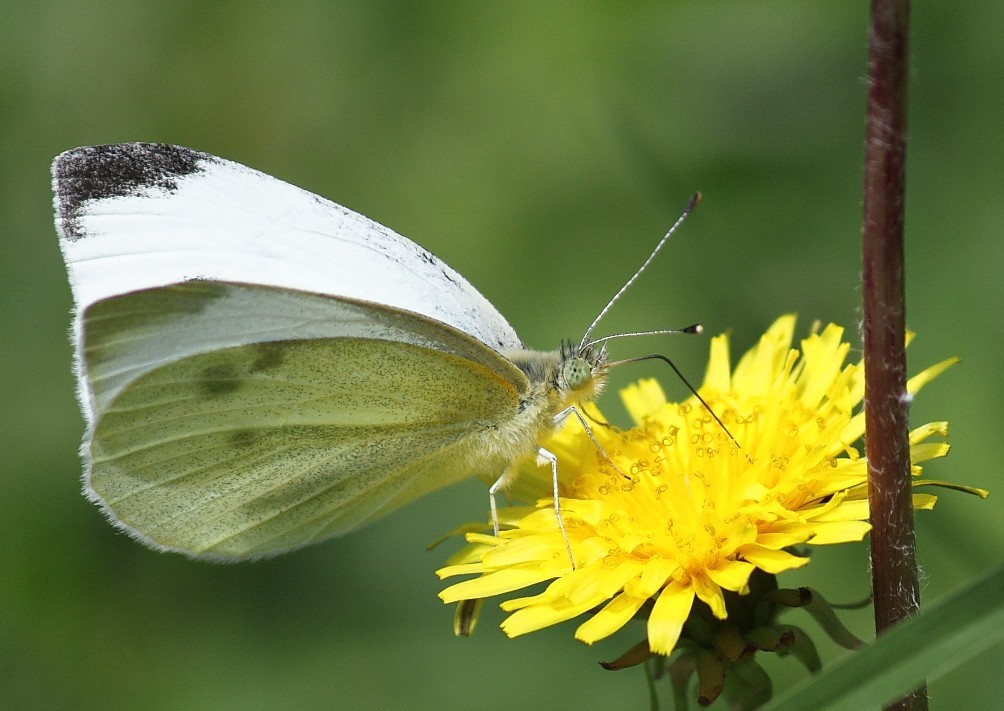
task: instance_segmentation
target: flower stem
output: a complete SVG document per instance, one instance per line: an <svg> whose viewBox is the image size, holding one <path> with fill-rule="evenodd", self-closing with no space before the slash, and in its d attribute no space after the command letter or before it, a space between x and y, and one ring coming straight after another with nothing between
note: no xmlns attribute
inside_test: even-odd
<svg viewBox="0 0 1004 711"><path fill-rule="evenodd" d="M872 0L869 45L869 85L867 113L862 240L863 297L866 400L866 448L869 466L869 499L872 525L871 542L872 579L877 633L919 611L919 587L914 534L908 422L909 399L906 386L904 270L904 227L909 0ZM921 710L927 708L926 686L920 688L886 708Z"/></svg>

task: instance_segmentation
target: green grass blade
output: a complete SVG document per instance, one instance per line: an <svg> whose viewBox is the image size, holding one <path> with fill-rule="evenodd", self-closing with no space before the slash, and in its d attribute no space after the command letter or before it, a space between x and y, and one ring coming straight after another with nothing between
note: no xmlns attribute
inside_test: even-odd
<svg viewBox="0 0 1004 711"><path fill-rule="evenodd" d="M863 708L875 708L899 697L921 683L938 677L1004 640L1004 566L995 569L988 575L936 602L916 617L901 623L881 637L803 682L765 708L771 711L801 711L808 708L815 709L858 711Z"/></svg>

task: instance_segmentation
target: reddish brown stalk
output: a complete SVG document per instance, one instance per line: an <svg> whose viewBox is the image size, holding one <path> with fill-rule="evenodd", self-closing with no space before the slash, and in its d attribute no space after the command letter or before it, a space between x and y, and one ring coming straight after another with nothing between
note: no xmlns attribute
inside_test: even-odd
<svg viewBox="0 0 1004 711"><path fill-rule="evenodd" d="M913 519L908 420L909 400L906 390L904 271L904 226L909 0L872 0L869 45L869 82L862 238L863 296L866 402L866 448L869 466L869 499L872 525L871 542L872 579L877 633L919 611L919 589ZM886 708L918 711L928 708L926 687L922 687Z"/></svg>

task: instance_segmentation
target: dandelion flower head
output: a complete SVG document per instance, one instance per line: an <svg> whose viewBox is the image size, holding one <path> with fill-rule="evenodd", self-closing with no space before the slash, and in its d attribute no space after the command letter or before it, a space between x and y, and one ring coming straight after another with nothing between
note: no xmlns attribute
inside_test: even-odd
<svg viewBox="0 0 1004 711"><path fill-rule="evenodd" d="M668 402L655 380L644 380L623 390L622 399L636 425L627 431L609 427L595 407L588 407L595 444L574 417L543 445L558 456L562 517L574 560L573 568L554 510L549 481L531 461L522 468L518 481L538 482L536 509L512 508L499 536L468 534L468 545L437 573L442 577L473 573L479 576L449 586L439 596L448 603L514 592L550 580L541 593L506 600L501 607L510 614L501 627L512 637L593 612L576 630L575 637L588 644L608 636L639 614L647 615L647 643L654 654L670 654L697 599L708 606L718 620L727 617L724 590L745 594L754 569L774 574L806 565L809 559L788 550L797 544L832 544L861 540L868 531L867 461L853 445L864 435L864 412L858 412L864 393L863 365L845 362L850 348L840 327L830 324L792 347L795 316L778 318L732 370L726 334L713 339L701 396L721 423L694 396L681 403ZM915 476L920 474L919 462L947 454L948 444L926 439L947 434L946 422L923 425L910 434ZM949 359L922 372L907 383L911 394L956 361ZM914 493L916 508L931 508L936 497Z"/></svg>

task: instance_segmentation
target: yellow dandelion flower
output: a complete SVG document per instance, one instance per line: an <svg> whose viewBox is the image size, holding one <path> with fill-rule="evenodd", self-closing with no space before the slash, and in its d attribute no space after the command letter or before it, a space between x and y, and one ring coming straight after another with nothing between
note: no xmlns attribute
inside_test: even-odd
<svg viewBox="0 0 1004 711"><path fill-rule="evenodd" d="M501 627L510 637L526 633L593 611L575 632L576 638L588 644L611 635L646 606L648 647L655 654L669 654L675 647L696 598L706 604L718 620L727 617L724 590L746 595L751 574L757 569L773 574L805 565L809 560L787 550L797 544L830 544L861 540L868 531L867 462L853 445L864 434L864 414L856 411L865 393L862 364L844 364L850 348L838 326L830 325L802 341L800 350L791 347L795 317L780 317L732 370L725 334L712 340L708 369L699 393L728 429L727 433L695 397L681 403L669 403L655 380L644 380L621 393L635 426L625 431L597 423L592 429L601 453L574 417L543 446L558 455L562 515L575 566L571 566L547 485L540 484L536 509L512 509L499 536L467 534L469 545L437 573L443 578L467 573L480 576L448 586L439 596L447 603L510 593L538 583L552 581L540 594L506 600L501 607L510 614ZM920 474L920 462L947 454L948 444L926 442L933 435L947 436L947 423L939 422L917 428L910 437L915 476ZM907 383L911 394L956 361L952 358L927 369ZM914 507L930 508L937 499L929 494L914 494ZM528 462L524 481L544 481ZM599 412L589 409L593 421L605 422Z"/></svg>

